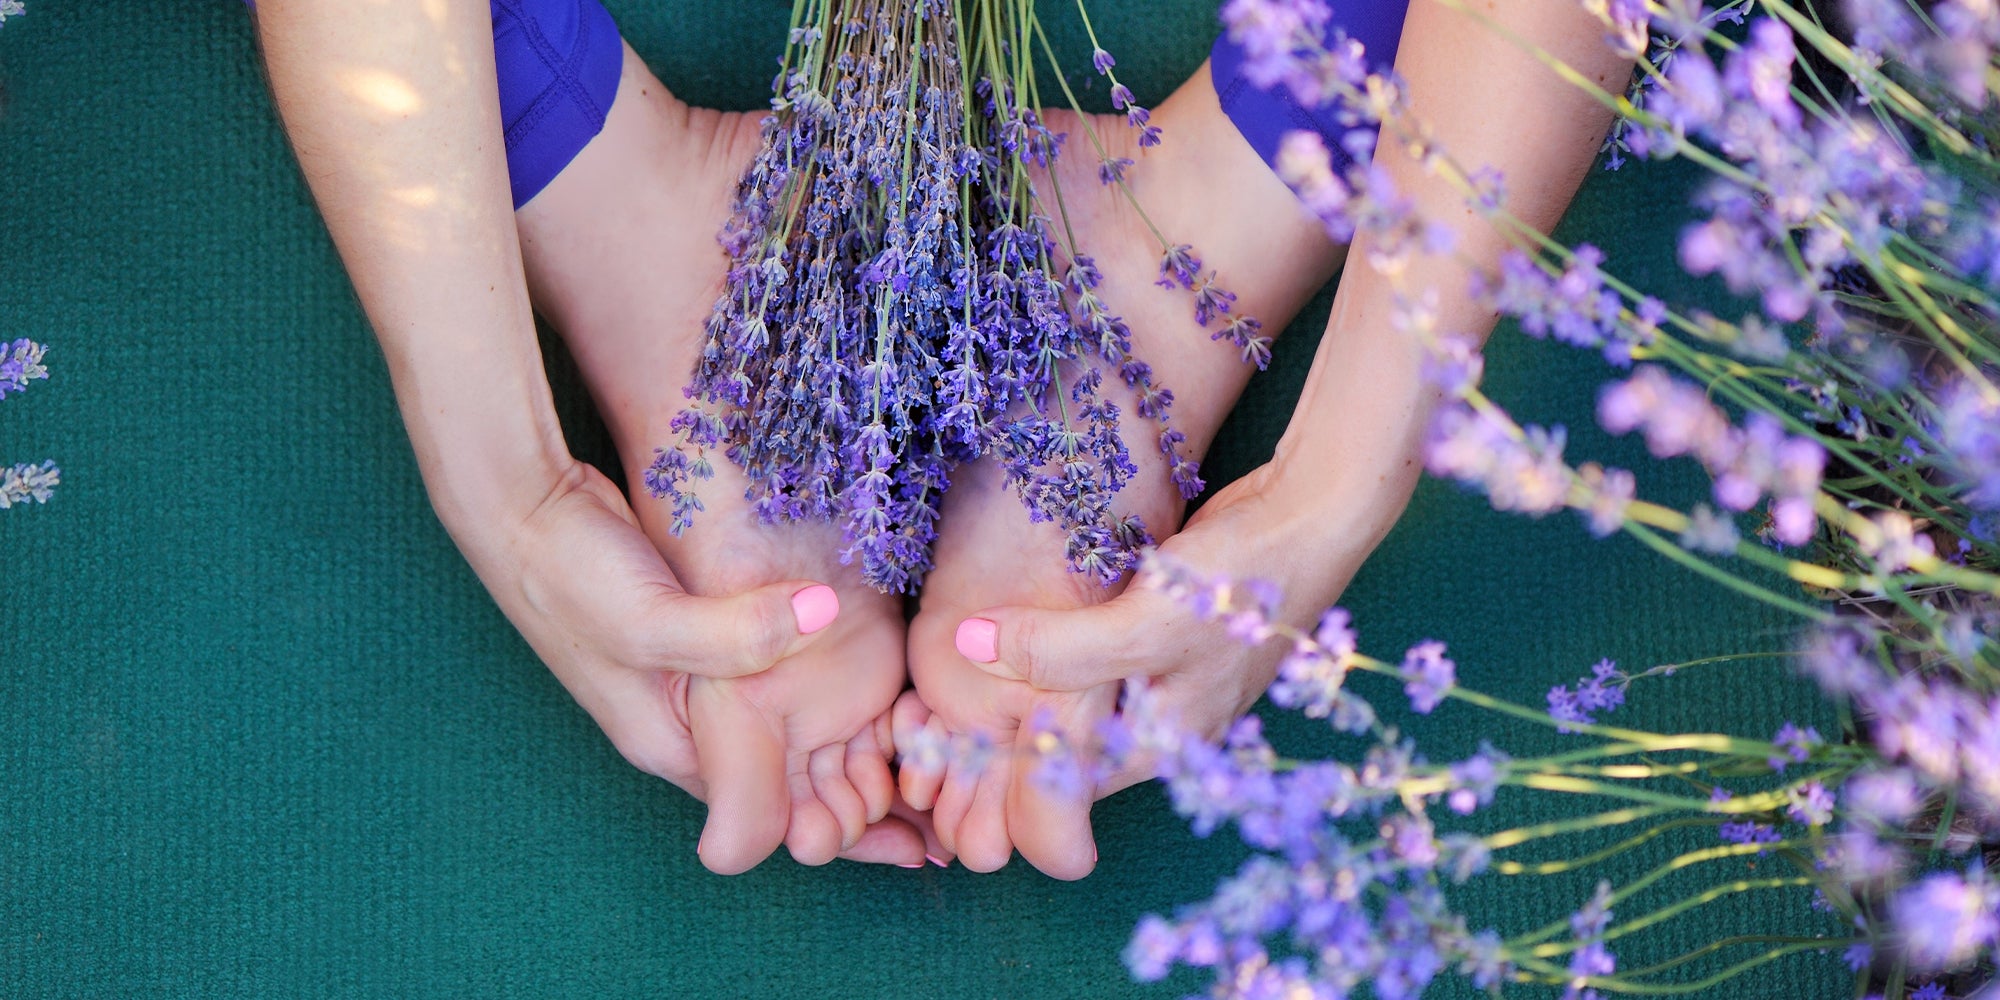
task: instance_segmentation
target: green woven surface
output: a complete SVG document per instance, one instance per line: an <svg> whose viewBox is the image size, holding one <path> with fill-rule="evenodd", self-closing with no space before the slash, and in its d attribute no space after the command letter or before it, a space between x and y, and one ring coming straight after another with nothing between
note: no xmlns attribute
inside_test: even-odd
<svg viewBox="0 0 2000 1000"><path fill-rule="evenodd" d="M794 864L781 856L734 880L706 874L692 851L702 809L675 789L627 768L506 624L429 512L375 347L275 124L240 6L34 3L0 32L0 336L47 340L54 378L0 405L0 460L58 459L66 481L49 506L0 514L0 996L639 995L778 997L1170 997L1174 987L1130 984L1116 956L1139 915L1203 897L1242 855L1226 834L1197 841L1147 788L1100 806L1101 868L1079 884L1057 884L1018 864L999 874ZM1455 488L1431 482L1347 597L1368 648L1389 655L1427 635L1449 640L1467 683L1528 702L1605 655L1635 666L1788 643L1792 625L1621 542L1593 543L1570 515L1535 521L1494 514ZM626 0L612 10L661 77L694 101L745 108L759 101L788 2L659 5ZM1593 178L1565 231L1603 244L1621 272L1673 293L1670 236L1685 216L1686 172L1661 168ZM1638 446L1593 433L1589 414L1599 363L1503 330L1492 349L1490 387L1527 417L1569 424L1576 454L1640 464ZM1767 732L1811 703L1771 665L1705 669L1638 693L1633 722ZM1214 29L1211 3L1098 0L1098 27L1143 100L1154 101L1201 62ZM1329 305L1321 295L1236 415L1209 468L1224 480L1269 454ZM1805 912L1802 900L1742 900L1675 923L1629 961ZM1450 708L1411 726L1442 759L1488 738L1525 752L1555 738ZM1475 910L1517 928L1568 912L1595 878L1479 892ZM1731 996L1837 996L1845 981L1824 959L1796 958L1752 978ZM577 450L596 460L611 453L565 360L551 361ZM1696 497L1702 485L1688 469L1660 469L1643 479L1670 500ZM1503 800L1484 823L1507 825L1554 816L1550 803ZM1049 4L1059 47L1081 56L1068 4ZM1305 725L1276 726L1295 745L1328 747Z"/></svg>

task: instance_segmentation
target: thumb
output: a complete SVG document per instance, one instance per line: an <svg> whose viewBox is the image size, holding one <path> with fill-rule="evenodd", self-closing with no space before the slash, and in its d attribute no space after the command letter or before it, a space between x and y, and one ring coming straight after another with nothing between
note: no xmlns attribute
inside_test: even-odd
<svg viewBox="0 0 2000 1000"><path fill-rule="evenodd" d="M642 669L668 670L715 678L737 677L760 672L811 643L839 614L839 599L832 587L809 581L791 581L772 584L728 596L697 596L662 586L651 595L639 617L642 621L628 665Z"/></svg>
<svg viewBox="0 0 2000 1000"><path fill-rule="evenodd" d="M1044 691L1078 691L1129 677L1165 672L1174 662L1169 648L1178 620L1171 607L1155 592L1133 589L1108 602L1088 607L1058 610L1016 606L989 608L961 621L954 639L959 653L991 675L1022 681Z"/></svg>

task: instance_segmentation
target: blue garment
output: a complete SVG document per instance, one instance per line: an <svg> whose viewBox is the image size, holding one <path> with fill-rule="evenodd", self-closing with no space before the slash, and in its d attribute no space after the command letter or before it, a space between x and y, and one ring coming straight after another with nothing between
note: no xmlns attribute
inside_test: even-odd
<svg viewBox="0 0 2000 1000"><path fill-rule="evenodd" d="M1344 170L1352 162L1339 139L1351 128L1337 121L1338 105L1310 109L1302 106L1283 85L1266 90L1242 76L1246 57L1242 47L1231 42L1225 32L1214 44L1211 54L1211 75L1222 109L1267 164L1274 166L1283 134L1299 129L1320 134L1332 155L1334 170ZM1387 69L1393 65L1409 0L1333 0L1323 39L1329 44L1340 29L1363 45L1370 68Z"/></svg>
<svg viewBox="0 0 2000 1000"><path fill-rule="evenodd" d="M550 183L601 130L617 91L623 60L623 41L610 15L597 0L490 0L496 70L513 206L518 209Z"/></svg>
<svg viewBox="0 0 2000 1000"><path fill-rule="evenodd" d="M600 131L616 94L623 62L623 43L615 23L598 0L491 0L496 65L512 195L517 209L543 190Z"/></svg>

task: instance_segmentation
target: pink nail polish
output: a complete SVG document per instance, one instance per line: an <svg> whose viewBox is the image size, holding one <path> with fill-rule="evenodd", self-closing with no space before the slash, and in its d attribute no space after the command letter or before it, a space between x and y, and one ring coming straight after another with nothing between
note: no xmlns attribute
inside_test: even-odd
<svg viewBox="0 0 2000 1000"><path fill-rule="evenodd" d="M800 634L809 635L823 629L836 618L839 608L838 598L833 588L823 585L816 585L804 589L793 595L791 601Z"/></svg>
<svg viewBox="0 0 2000 1000"><path fill-rule="evenodd" d="M958 651L972 661L982 663L994 663L997 659L997 625L993 621L980 618L971 618L963 621L956 631L955 644Z"/></svg>
<svg viewBox="0 0 2000 1000"><path fill-rule="evenodd" d="M948 868L950 863L934 855L926 854L927 860L941 868Z"/></svg>
<svg viewBox="0 0 2000 1000"><path fill-rule="evenodd" d="M925 867L924 863L918 862L920 863L901 864L897 864L896 867L907 869L920 869Z"/></svg>

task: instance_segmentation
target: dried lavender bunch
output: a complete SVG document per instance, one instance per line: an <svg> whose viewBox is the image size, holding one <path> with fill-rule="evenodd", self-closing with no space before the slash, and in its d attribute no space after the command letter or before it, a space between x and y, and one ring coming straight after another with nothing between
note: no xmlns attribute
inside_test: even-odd
<svg viewBox="0 0 2000 1000"><path fill-rule="evenodd" d="M1112 583L1134 565L1136 549L1151 540L1143 523L1113 510L1113 498L1136 471L1120 429L1121 407L1104 396L1104 364L1136 392L1140 416L1152 421L1176 484L1190 499L1203 488L1195 461L1180 451L1185 438L1167 422L1173 396L1132 353L1130 332L1097 293L1100 273L1069 231L1051 170L1066 140L1037 115L1030 44L1046 44L1032 10L985 0L799 0L759 155L743 178L722 243L732 262L725 293L711 315L674 446L660 450L645 479L654 495L672 498L677 533L702 506L692 483L713 474L707 452L719 449L750 477L748 497L766 523L833 518L843 524L843 561L859 561L865 580L885 591L913 591L929 568L939 504L957 463L995 456L1034 519L1065 526L1070 568ZM1190 291L1202 326L1228 313L1232 300L1187 247L1163 240L1162 283ZM1160 130L1113 76L1115 99L1144 146L1157 145ZM1269 354L1254 319L1227 320L1223 332L1260 364ZM1099 143L1102 181L1123 187L1128 160L1106 158ZM1092 66L1108 77L1115 62L1098 47ZM1055 213L1031 178L1046 175Z"/></svg>

